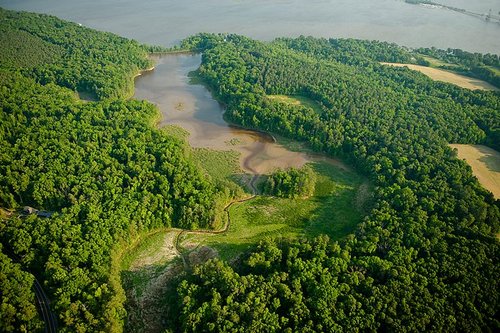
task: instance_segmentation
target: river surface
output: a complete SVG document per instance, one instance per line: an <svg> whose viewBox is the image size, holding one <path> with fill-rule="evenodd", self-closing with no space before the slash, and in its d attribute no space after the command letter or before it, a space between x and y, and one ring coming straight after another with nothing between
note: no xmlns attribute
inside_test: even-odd
<svg viewBox="0 0 500 333"><path fill-rule="evenodd" d="M189 142L191 146L199 148L208 148L220 150L235 150L240 152L240 166L244 171L254 174L268 173L277 168L299 167L308 162L322 160L336 165L347 170L345 165L338 161L312 154L290 151L266 134L234 127L225 122L223 118L224 108L212 98L211 94L203 85L195 84L190 84L188 74L198 68L201 62L201 54L172 54L154 58L156 62L155 70L146 72L136 78L134 98L147 100L156 104L160 110L163 117L160 126L168 124L181 126L189 132Z"/></svg>
<svg viewBox="0 0 500 333"><path fill-rule="evenodd" d="M281 36L310 35L320 37L348 37L389 41L412 47L460 48L468 51L500 54L500 24L483 20L449 10L408 4L401 0L181 0L89 0L79 1L57 0L0 0L0 6L10 9L24 10L47 13L97 29L108 31L146 43L171 46L188 36L200 32L222 32L237 33L263 40L269 40ZM436 2L465 9L474 12L485 14L491 9L496 16L500 11L500 0L434 0Z"/></svg>

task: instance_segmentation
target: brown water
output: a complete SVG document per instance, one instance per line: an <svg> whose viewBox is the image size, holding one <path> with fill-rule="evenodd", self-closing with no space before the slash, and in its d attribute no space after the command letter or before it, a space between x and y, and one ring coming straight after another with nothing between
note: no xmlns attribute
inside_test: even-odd
<svg viewBox="0 0 500 333"><path fill-rule="evenodd" d="M203 85L189 84L189 72L197 69L201 62L201 54L175 54L157 57L155 69L144 73L136 78L134 98L147 100L156 104L159 108L163 116L160 126L168 124L179 125L190 133L189 140L190 146L224 150L235 150L241 153L240 163L243 170L256 174L268 173L277 168L299 167L310 161L324 160L346 169L348 168L338 161L300 152L290 151L266 134L234 127L225 122L223 118L223 107L213 99L210 93Z"/></svg>

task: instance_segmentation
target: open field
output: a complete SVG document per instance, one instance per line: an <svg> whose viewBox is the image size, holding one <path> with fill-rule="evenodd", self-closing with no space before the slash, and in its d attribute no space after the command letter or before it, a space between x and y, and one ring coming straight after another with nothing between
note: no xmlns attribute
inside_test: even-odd
<svg viewBox="0 0 500 333"><path fill-rule="evenodd" d="M193 156L194 158L212 179L217 181L226 180L232 180L237 175L243 173L239 166L239 153L233 150L227 150L221 151L204 148L193 148Z"/></svg>
<svg viewBox="0 0 500 333"><path fill-rule="evenodd" d="M451 144L450 147L457 149L458 153L458 158L463 159L471 166L474 174L485 188L492 192L495 198L500 199L500 153L488 147L480 145Z"/></svg>
<svg viewBox="0 0 500 333"><path fill-rule="evenodd" d="M322 112L321 107L314 101L306 97L298 95L289 96L287 95L268 95L267 97L272 100L292 105L301 105L307 107L309 107L315 111L316 113L321 114Z"/></svg>
<svg viewBox="0 0 500 333"><path fill-rule="evenodd" d="M450 63L445 62L441 60L429 56L423 55L419 55L423 58L430 63L430 67L436 67L445 66L454 67L458 67L458 65Z"/></svg>
<svg viewBox="0 0 500 333"><path fill-rule="evenodd" d="M500 69L496 68L492 66L485 66L489 69L495 73L495 74L500 76Z"/></svg>
<svg viewBox="0 0 500 333"><path fill-rule="evenodd" d="M186 141L190 133L181 127L176 125L165 125L160 128L160 130L168 134L169 135L184 141Z"/></svg>
<svg viewBox="0 0 500 333"><path fill-rule="evenodd" d="M249 247L268 237L294 238L299 236L312 237L322 234L326 234L333 239L339 239L352 232L364 214L369 195L368 185L359 175L326 162L316 162L311 164L317 176L317 181L314 196L306 199L288 199L264 196L232 206L229 211L231 222L229 229L226 233L215 235L186 235L181 241L181 246L189 248L204 245L214 248L223 259L231 259Z"/></svg>
<svg viewBox="0 0 500 333"><path fill-rule="evenodd" d="M216 150L205 148L192 148L192 155L195 160L205 172L207 176L211 178L217 185L230 191L232 197L243 197L245 191L250 193L249 182L251 178L248 174L244 174L240 167L240 153L233 150Z"/></svg>
<svg viewBox="0 0 500 333"><path fill-rule="evenodd" d="M163 325L161 319L168 307L165 301L169 288L169 282L183 271L182 261L178 258L179 254L176 250L175 243L179 230L165 229L142 236L137 245L132 247L124 256L121 263L122 267L121 276L122 283L127 295L127 321L125 330L129 332L160 332Z"/></svg>
<svg viewBox="0 0 500 333"><path fill-rule="evenodd" d="M178 231L167 230L163 230L149 235L143 239L133 251L129 251L122 261L122 268L128 270L137 270L147 266L162 265L168 262L178 255L174 245L173 244Z"/></svg>
<svg viewBox="0 0 500 333"><path fill-rule="evenodd" d="M436 68L417 65L411 64L389 63L380 63L386 65L397 67L406 67L412 70L418 71L426 75L432 79L435 80L449 83L454 84L463 88L474 90L488 90L499 91L499 89L488 83L484 81L454 73L449 71Z"/></svg>

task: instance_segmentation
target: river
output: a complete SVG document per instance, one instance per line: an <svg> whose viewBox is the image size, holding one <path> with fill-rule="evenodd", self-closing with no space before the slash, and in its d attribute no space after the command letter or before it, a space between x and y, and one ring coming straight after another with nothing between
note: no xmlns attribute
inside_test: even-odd
<svg viewBox="0 0 500 333"><path fill-rule="evenodd" d="M308 162L322 160L336 165L347 170L345 165L338 161L307 153L291 151L275 141L272 137L266 134L234 127L225 122L223 118L224 109L218 102L213 99L209 91L202 85L190 84L188 74L199 67L201 60L201 54L171 54L155 58L155 70L146 72L136 78L134 98L147 100L156 104L163 115L160 125L170 124L180 126L189 132L189 142L192 147L222 150L234 150L240 152L240 166L244 171L254 174L268 173L276 168L300 167Z"/></svg>
<svg viewBox="0 0 500 333"><path fill-rule="evenodd" d="M110 31L126 37L133 38L141 42L169 46L176 44L183 38L198 32L226 32L243 34L257 39L268 40L281 36L311 35L321 37L348 37L389 41L412 47L419 47L460 48L468 51L500 54L500 24L489 22L448 10L407 4L402 0L202 0L91 0L79 1L57 0L0 0L0 6L10 9L24 10L47 13L101 30ZM479 13L486 13L491 9L493 14L498 14L500 7L500 0L435 0L437 2Z"/></svg>

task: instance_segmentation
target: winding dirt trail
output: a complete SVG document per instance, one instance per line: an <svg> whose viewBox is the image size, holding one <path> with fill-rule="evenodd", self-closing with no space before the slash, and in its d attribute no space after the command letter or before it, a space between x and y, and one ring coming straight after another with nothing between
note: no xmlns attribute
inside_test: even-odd
<svg viewBox="0 0 500 333"><path fill-rule="evenodd" d="M188 264L187 260L183 254L182 249L180 245L180 240L183 235L191 234L194 235L203 235L210 234L214 235L221 234L227 232L230 226L231 222L230 216L229 209L235 204L246 202L251 200L257 197L257 189L255 183L259 177L258 173L253 173L252 178L249 183L249 187L251 188L252 194L251 196L246 198L233 200L226 205L223 210L227 216L225 224L221 229L217 230L204 229L194 230L181 230L177 235L175 239L175 248L177 253L181 258L183 262L184 268L188 268Z"/></svg>

